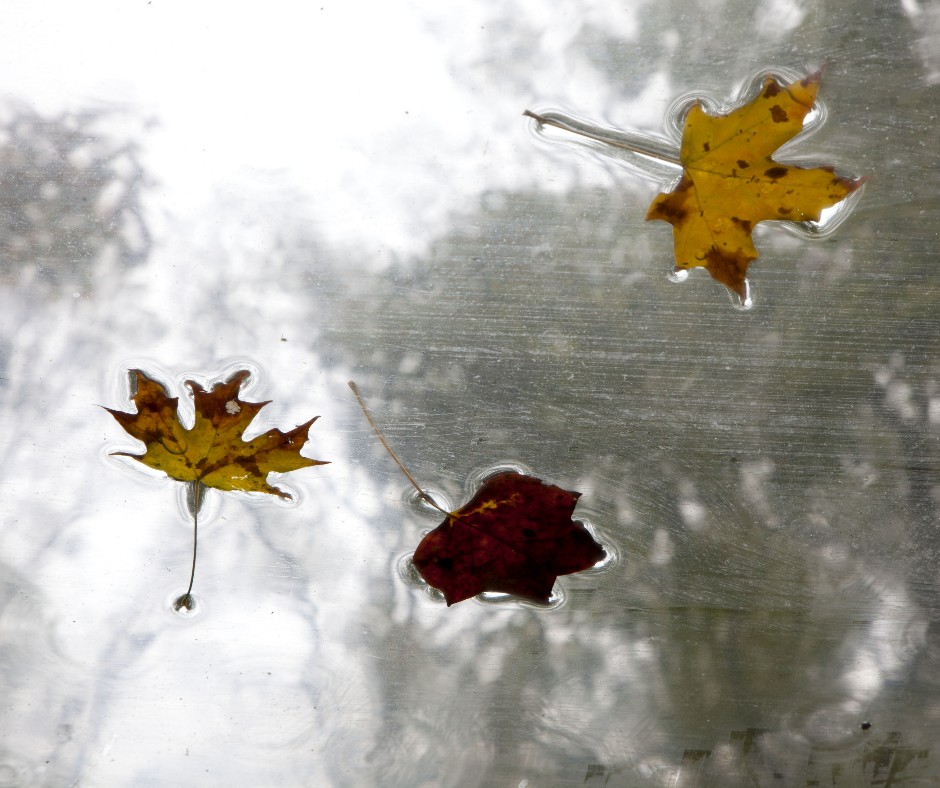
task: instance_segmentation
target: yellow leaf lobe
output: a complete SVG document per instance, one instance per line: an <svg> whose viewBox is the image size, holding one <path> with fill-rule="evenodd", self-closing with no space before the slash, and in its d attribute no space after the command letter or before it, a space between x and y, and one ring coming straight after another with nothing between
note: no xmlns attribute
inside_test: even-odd
<svg viewBox="0 0 940 788"><path fill-rule="evenodd" d="M169 396L161 384L139 370L132 370L136 380L136 393L132 396L138 412L132 414L105 407L131 436L143 442L146 448L142 455L119 451L113 454L128 456L175 479L186 482L196 481L216 489L262 492L288 498L288 494L266 483L267 475L272 472L282 473L327 463L301 456L300 452L307 440L309 427L316 421L316 417L286 432L274 428L246 442L241 438L250 423L267 402L246 402L238 398L240 387L250 373L243 369L207 391L195 381L186 381L194 396L195 420L192 428L186 430L177 414L178 398Z"/></svg>
<svg viewBox="0 0 940 788"><path fill-rule="evenodd" d="M725 115L709 116L697 102L691 107L686 117L680 155L684 175L671 192L659 194L650 206L646 219L666 221L673 225L676 269L705 267L713 277L745 299L745 281L748 265L759 256L750 235L757 222L769 220L818 221L823 210L836 204L860 186L864 180L838 177L831 167L806 168L776 162L771 156L779 147L798 134L815 101L821 78L821 71L785 86L772 77L767 77L755 99Z"/></svg>

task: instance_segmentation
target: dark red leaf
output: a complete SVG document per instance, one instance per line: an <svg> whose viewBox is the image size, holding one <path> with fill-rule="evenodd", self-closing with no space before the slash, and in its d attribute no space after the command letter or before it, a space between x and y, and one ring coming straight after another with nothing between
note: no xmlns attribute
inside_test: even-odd
<svg viewBox="0 0 940 788"><path fill-rule="evenodd" d="M580 493L568 491L514 471L491 476L470 501L423 538L412 559L420 574L430 585L443 591L447 604L451 605L486 591L503 592L542 602L548 601L557 576L588 569L605 557L605 552L581 523L572 521L571 516Z"/></svg>

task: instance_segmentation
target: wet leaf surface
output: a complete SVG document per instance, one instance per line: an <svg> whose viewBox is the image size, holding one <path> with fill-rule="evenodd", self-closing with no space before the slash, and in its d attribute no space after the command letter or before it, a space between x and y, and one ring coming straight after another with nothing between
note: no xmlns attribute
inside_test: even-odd
<svg viewBox="0 0 940 788"><path fill-rule="evenodd" d="M242 437L250 423L267 402L247 402L238 398L240 387L250 374L247 370L237 372L227 380L214 386L208 391L195 381L186 381L192 390L195 404L195 421L192 428L186 429L177 417L178 398L168 396L162 385L139 370L133 370L137 387L133 399L138 411L133 414L105 407L129 434L145 444L147 450L140 455L122 451L113 454L130 457L175 479L186 482L198 482L217 489L262 492L290 499L288 494L267 483L267 475L272 472L283 473L325 463L302 456L300 452L308 438L308 432L316 417L286 432L274 428L245 442Z"/></svg>
<svg viewBox="0 0 940 788"><path fill-rule="evenodd" d="M589 569L605 557L605 551L582 524L570 519L580 493L568 491L514 471L507 471L488 478L469 502L458 510L449 514L441 525L426 535L417 548L413 560L422 577L431 585L443 591L447 604L451 605L486 591L503 592L542 602L548 602L556 577Z"/></svg>
<svg viewBox="0 0 940 788"><path fill-rule="evenodd" d="M704 266L712 276L745 299L747 266L759 256L750 235L757 222L769 220L818 221L823 210L840 202L865 180L841 177L830 167L805 168L776 162L770 155L802 129L805 117L813 107L821 79L821 71L785 86L772 77L765 78L758 97L725 115L709 116L697 101L686 116L680 155L684 175L672 191L658 195L647 213L647 220L660 219L674 226L675 261L677 270Z"/></svg>

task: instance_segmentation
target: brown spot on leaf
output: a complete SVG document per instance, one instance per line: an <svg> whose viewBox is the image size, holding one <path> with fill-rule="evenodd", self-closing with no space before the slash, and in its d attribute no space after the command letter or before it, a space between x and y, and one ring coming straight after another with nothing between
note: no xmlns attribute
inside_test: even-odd
<svg viewBox="0 0 940 788"><path fill-rule="evenodd" d="M242 438L244 431L267 402L248 402L237 397L241 386L250 374L244 369L208 390L192 380L186 382L193 393L195 416L194 426L186 429L179 420L177 412L178 398L169 398L161 384L135 369L137 383L134 398L137 414L107 409L130 435L145 443L144 454L114 453L130 457L175 479L186 482L197 482L220 489L267 493L289 498L288 494L268 484L265 479L270 472L286 472L324 463L299 455L314 419L285 432L274 428L246 443ZM235 477L224 470L232 467L250 468L253 472L247 477Z"/></svg>
<svg viewBox="0 0 940 788"><path fill-rule="evenodd" d="M742 229L745 233L749 234L753 227L753 222L735 217L731 217L731 221L736 225Z"/></svg>
<svg viewBox="0 0 940 788"><path fill-rule="evenodd" d="M762 220L797 220L811 216L836 203L860 186L863 179L841 179L830 167L804 168L801 173L817 173L815 178L798 177L794 167L776 163L764 149L795 137L814 101L819 74L784 85L770 76L762 82L760 98L721 116L714 117L708 128L697 128L694 143L687 135L682 143L693 145L695 156L684 162L682 182L672 192L658 195L647 215L647 219L663 219L674 224L675 264L683 269L701 266L740 295L746 294L744 279L747 265L758 256L750 235L755 225Z"/></svg>
<svg viewBox="0 0 940 788"><path fill-rule="evenodd" d="M777 95L783 90L779 83L772 79L768 79L765 83L763 89L763 96L769 98Z"/></svg>
<svg viewBox="0 0 940 788"><path fill-rule="evenodd" d="M713 246L706 253L706 267L712 277L728 287L742 298L746 297L746 290L745 281L747 268L751 260L739 248L732 252L722 251Z"/></svg>
<svg viewBox="0 0 940 788"><path fill-rule="evenodd" d="M689 213L683 208L676 207L667 202L662 202L658 205L656 213L658 218L662 218L672 223L680 223Z"/></svg>
<svg viewBox="0 0 940 788"><path fill-rule="evenodd" d="M672 193L668 195L663 195L651 205L647 215L647 219L660 219L675 225L681 224L687 217L689 213L685 206L688 202L682 195L695 185L689 177L684 175Z"/></svg>

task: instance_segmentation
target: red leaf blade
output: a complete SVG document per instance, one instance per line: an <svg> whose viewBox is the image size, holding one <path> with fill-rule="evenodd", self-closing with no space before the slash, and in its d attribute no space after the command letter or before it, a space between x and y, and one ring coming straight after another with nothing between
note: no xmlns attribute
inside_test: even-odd
<svg viewBox="0 0 940 788"><path fill-rule="evenodd" d="M503 592L542 602L548 601L557 576L586 570L604 558L606 554L582 523L573 521L571 516L580 493L568 491L512 470L490 477L467 504L448 516L443 523L424 537L414 555L413 561L421 576L431 585L444 593L447 604L451 605L486 591Z"/></svg>

